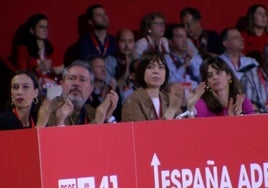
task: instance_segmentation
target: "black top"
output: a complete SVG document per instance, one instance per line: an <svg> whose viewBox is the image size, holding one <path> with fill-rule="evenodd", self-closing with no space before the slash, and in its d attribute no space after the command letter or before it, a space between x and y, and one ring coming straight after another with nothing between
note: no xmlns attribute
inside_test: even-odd
<svg viewBox="0 0 268 188"><path fill-rule="evenodd" d="M222 47L219 35L214 31L210 30L203 30L202 34L200 36L197 40L193 40L194 45L196 46L201 53L209 52L212 53L219 54L223 53L223 47Z"/></svg>
<svg viewBox="0 0 268 188"><path fill-rule="evenodd" d="M22 129L24 128L22 124L15 114L11 111L5 111L0 114L0 130L7 130Z"/></svg>

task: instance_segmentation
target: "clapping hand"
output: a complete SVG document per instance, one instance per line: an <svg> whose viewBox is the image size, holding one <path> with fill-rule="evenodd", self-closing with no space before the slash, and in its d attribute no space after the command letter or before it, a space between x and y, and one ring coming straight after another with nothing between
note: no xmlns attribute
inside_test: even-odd
<svg viewBox="0 0 268 188"><path fill-rule="evenodd" d="M39 109L38 113L38 117L36 125L36 127L45 127L47 124L49 117L51 113L51 101L49 99L45 98L42 103Z"/></svg>
<svg viewBox="0 0 268 188"><path fill-rule="evenodd" d="M56 120L57 125L64 125L64 122L67 117L72 113L73 109L73 105L70 99L68 98L66 98L61 104L57 106L56 113Z"/></svg>
<svg viewBox="0 0 268 188"><path fill-rule="evenodd" d="M197 87L198 88L194 88L196 89L194 90L191 89L187 97L187 110L192 111L194 110L194 107L196 103L201 97L205 91L206 86L205 82L201 82Z"/></svg>
<svg viewBox="0 0 268 188"><path fill-rule="evenodd" d="M119 97L115 91L113 90L111 90L111 91L107 93L103 102L98 106L96 110L95 121L98 123L103 123L104 121L109 119L112 115L117 105Z"/></svg>
<svg viewBox="0 0 268 188"><path fill-rule="evenodd" d="M169 105L165 113L164 114L163 118L166 119L173 119L176 114L177 113L181 113L181 109L180 109L184 96L183 88L181 84L177 83L172 83L174 84L169 85L169 90L168 94L169 98Z"/></svg>
<svg viewBox="0 0 268 188"><path fill-rule="evenodd" d="M235 104L234 101L232 97L230 98L228 106L228 114L229 116L240 115L243 113L242 109L244 98L245 100L245 94L237 94L236 96L236 100Z"/></svg>
<svg viewBox="0 0 268 188"><path fill-rule="evenodd" d="M169 86L169 107L170 107L177 110L178 109L180 108L184 97L184 90L182 85L178 83L174 83Z"/></svg>

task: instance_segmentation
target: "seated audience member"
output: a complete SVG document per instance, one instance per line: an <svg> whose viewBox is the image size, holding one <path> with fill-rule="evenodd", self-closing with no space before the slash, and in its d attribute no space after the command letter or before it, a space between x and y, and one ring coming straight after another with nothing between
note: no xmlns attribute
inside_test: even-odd
<svg viewBox="0 0 268 188"><path fill-rule="evenodd" d="M193 88L194 88L198 85L201 80L201 77L199 69L201 64L203 60L202 59L198 54L194 54L188 46L186 30L184 29L183 25L177 24L172 24L174 25L169 25L166 30L166 37L168 38L171 52L169 54L165 55L166 62L169 69L169 83L175 83L173 82L182 83L190 83Z"/></svg>
<svg viewBox="0 0 268 188"><path fill-rule="evenodd" d="M107 72L107 76L106 81L109 84L111 79L115 79L117 81L117 85L121 88L122 88L126 81L129 75L129 68L130 64L133 60L137 58L137 56L135 53L135 41L134 34L131 30L127 29L121 29L117 34L117 51L116 51L114 56L110 55L105 59L105 63Z"/></svg>
<svg viewBox="0 0 268 188"><path fill-rule="evenodd" d="M52 113L50 115L48 123L48 126L65 125L77 125L93 123L98 123L111 122L115 120L113 116L112 117L113 112L116 107L118 99L118 96L115 91L111 90L106 94L105 98L101 104L95 109L90 105L86 103L93 89L94 77L92 72L87 62L76 60L63 71L62 90L62 95L56 98L52 101L51 108ZM64 116L59 116L55 113L55 109L60 106L66 101L70 100L73 106L73 110L70 115L65 118Z"/></svg>
<svg viewBox="0 0 268 188"><path fill-rule="evenodd" d="M246 73L245 73L241 79L241 83L243 84L245 90L246 96L250 99L253 104L254 108L257 112L263 113L267 113L268 111L268 45L266 45L263 51L263 57L264 57L262 61L260 61L260 66L252 69Z"/></svg>
<svg viewBox="0 0 268 188"><path fill-rule="evenodd" d="M248 56L253 56L251 55L257 53L261 55L264 48L264 47L268 42L268 25L267 10L266 6L265 6L261 4L253 4L248 10L246 17L246 30L242 32L242 36L244 40L245 47L243 51L243 53L247 55Z"/></svg>
<svg viewBox="0 0 268 188"><path fill-rule="evenodd" d="M122 104L123 104L126 98L136 90L135 81L136 83L136 70L139 63L139 61L140 60L136 59L132 61L129 66L129 74L128 78L127 78L125 83L124 83L122 88L120 88L121 90L121 96Z"/></svg>
<svg viewBox="0 0 268 188"><path fill-rule="evenodd" d="M180 18L185 27L187 33L189 38L191 38L195 46L199 51L201 55L205 54L206 55L207 53L214 56L218 54L222 53L222 51L220 43L218 34L214 31L210 30L206 30L202 27L201 22L201 15L198 9L190 7L186 7L180 11Z"/></svg>
<svg viewBox="0 0 268 188"><path fill-rule="evenodd" d="M196 103L192 102L190 106L188 106L189 110L193 110L195 103L196 115L198 117L225 116L234 116L244 114L250 114L254 113L252 104L248 98L246 98L242 91L242 87L229 66L222 59L218 58L212 58L204 61L201 65L200 70L203 81L207 84L207 86L201 98Z"/></svg>
<svg viewBox="0 0 268 188"><path fill-rule="evenodd" d="M140 23L140 29L144 37L138 40L135 45L135 50L138 56L140 57L145 50L152 49L158 50L160 52L164 54L169 53L169 48L167 39L164 37L165 27L165 19L164 15L158 12L153 12L143 17Z"/></svg>
<svg viewBox="0 0 268 188"><path fill-rule="evenodd" d="M106 94L110 92L111 89L117 92L118 95L120 100L119 101L115 110L113 114L118 121L120 121L121 117L121 103L120 92L119 88L115 85L111 85L106 83L105 80L107 71L105 65L104 58L100 56L96 56L89 60L89 62L92 72L94 76L93 90L91 94L91 95L87 101L92 107L96 108L105 100Z"/></svg>
<svg viewBox="0 0 268 188"><path fill-rule="evenodd" d="M162 90L168 82L168 68L165 61L163 54L158 51L150 50L144 52L137 67L136 76L136 81L139 87L139 88L130 95L125 101L123 105L122 114L122 121L141 121L148 120L169 119L173 119L182 112L181 106L183 98L183 90L179 84L174 84L169 87L169 93L167 93ZM201 92L196 92L195 96L196 95Z"/></svg>
<svg viewBox="0 0 268 188"><path fill-rule="evenodd" d="M115 38L111 35L107 33L107 31L109 24L109 19L103 6L99 4L95 4L88 7L88 8L86 13L88 18L88 22L92 28L92 31L86 35L80 37L77 42L78 58L82 60L85 60L90 57L93 56L99 55L105 57L114 54L114 53L116 49L116 45Z"/></svg>
<svg viewBox="0 0 268 188"><path fill-rule="evenodd" d="M228 64L234 73L238 80L240 80L244 73L248 71L254 67L258 66L259 64L256 60L250 57L247 57L242 54L243 46L244 48L243 38L242 38L240 33L237 29L233 28L228 28L223 31L221 35L222 41L222 43L224 47L225 48L224 53L219 56L222 59Z"/></svg>
<svg viewBox="0 0 268 188"><path fill-rule="evenodd" d="M35 75L28 71L19 71L12 77L11 84L11 108L5 111L0 114L0 130L24 129L25 128L33 128L37 126L41 126L46 125L47 121L48 121L49 111L48 109L50 101L49 102L46 98L39 109L39 107L41 100L38 81Z"/></svg>
<svg viewBox="0 0 268 188"><path fill-rule="evenodd" d="M25 28L25 33L21 42L17 47L16 60L15 64L19 70L30 70L34 72L38 75L39 81L43 89L45 89L53 85L57 85L60 78L61 78L61 74L63 70L63 66L62 62L57 59L54 54L54 50L52 45L48 38L48 19L45 15L41 14L33 14L27 21L25 25L26 29Z"/></svg>

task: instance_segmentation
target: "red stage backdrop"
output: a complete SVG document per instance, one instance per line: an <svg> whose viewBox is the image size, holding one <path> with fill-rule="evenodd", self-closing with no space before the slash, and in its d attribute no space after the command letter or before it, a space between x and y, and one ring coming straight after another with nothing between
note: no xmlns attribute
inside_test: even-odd
<svg viewBox="0 0 268 188"><path fill-rule="evenodd" d="M239 0L230 2L219 0L207 0L203 1L191 0L169 0L165 1L161 0L149 0L145 1L141 0L119 0L115 1L105 0L94 0L88 1L78 0L74 1L54 0L38 0L40 1L31 0L12 1L5 0L1 2L0 10L1 14L0 19L1 26L0 43L0 56L6 58L9 54L11 50L11 45L15 32L19 25L23 23L29 16L35 13L45 13L49 18L50 39L53 43L60 60L62 59L68 47L76 41L78 36L78 24L77 22L79 15L85 12L86 8L93 3L99 3L103 4L110 18L111 23L109 30L114 35L118 29L126 27L137 30L139 26L140 19L147 13L154 11L159 11L166 15L167 22L179 22L179 13L182 8L186 6L192 6L197 8L201 11L203 25L207 28L219 31L226 27L234 26L239 18L241 16L245 15L248 7L254 3L260 3L268 5L268 0Z"/></svg>

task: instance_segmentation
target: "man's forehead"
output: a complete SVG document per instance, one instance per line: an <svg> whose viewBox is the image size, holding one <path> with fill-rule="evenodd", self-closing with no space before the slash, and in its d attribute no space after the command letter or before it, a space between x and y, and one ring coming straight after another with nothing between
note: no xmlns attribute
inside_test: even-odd
<svg viewBox="0 0 268 188"><path fill-rule="evenodd" d="M120 40L128 38L127 39L131 38L129 39L134 39L134 34L130 31L124 31L120 34L119 38Z"/></svg>
<svg viewBox="0 0 268 188"><path fill-rule="evenodd" d="M88 70L84 67L76 66L71 67L67 72L67 75L72 75L79 76L90 77L90 74Z"/></svg>
<svg viewBox="0 0 268 188"><path fill-rule="evenodd" d="M186 34L186 30L183 28L180 27L176 28L173 30L174 34L183 34L181 33Z"/></svg>
<svg viewBox="0 0 268 188"><path fill-rule="evenodd" d="M186 21L186 20L189 21L187 20L192 20L193 18L193 17L190 13L186 13L184 17L182 19Z"/></svg>
<svg viewBox="0 0 268 188"><path fill-rule="evenodd" d="M97 8L95 8L93 12L94 16L96 14L102 13L106 13L107 12L103 9L105 8L99 7Z"/></svg>
<svg viewBox="0 0 268 188"><path fill-rule="evenodd" d="M105 65L105 63L104 59L100 58L95 58L93 61L92 59L91 66L101 65Z"/></svg>

